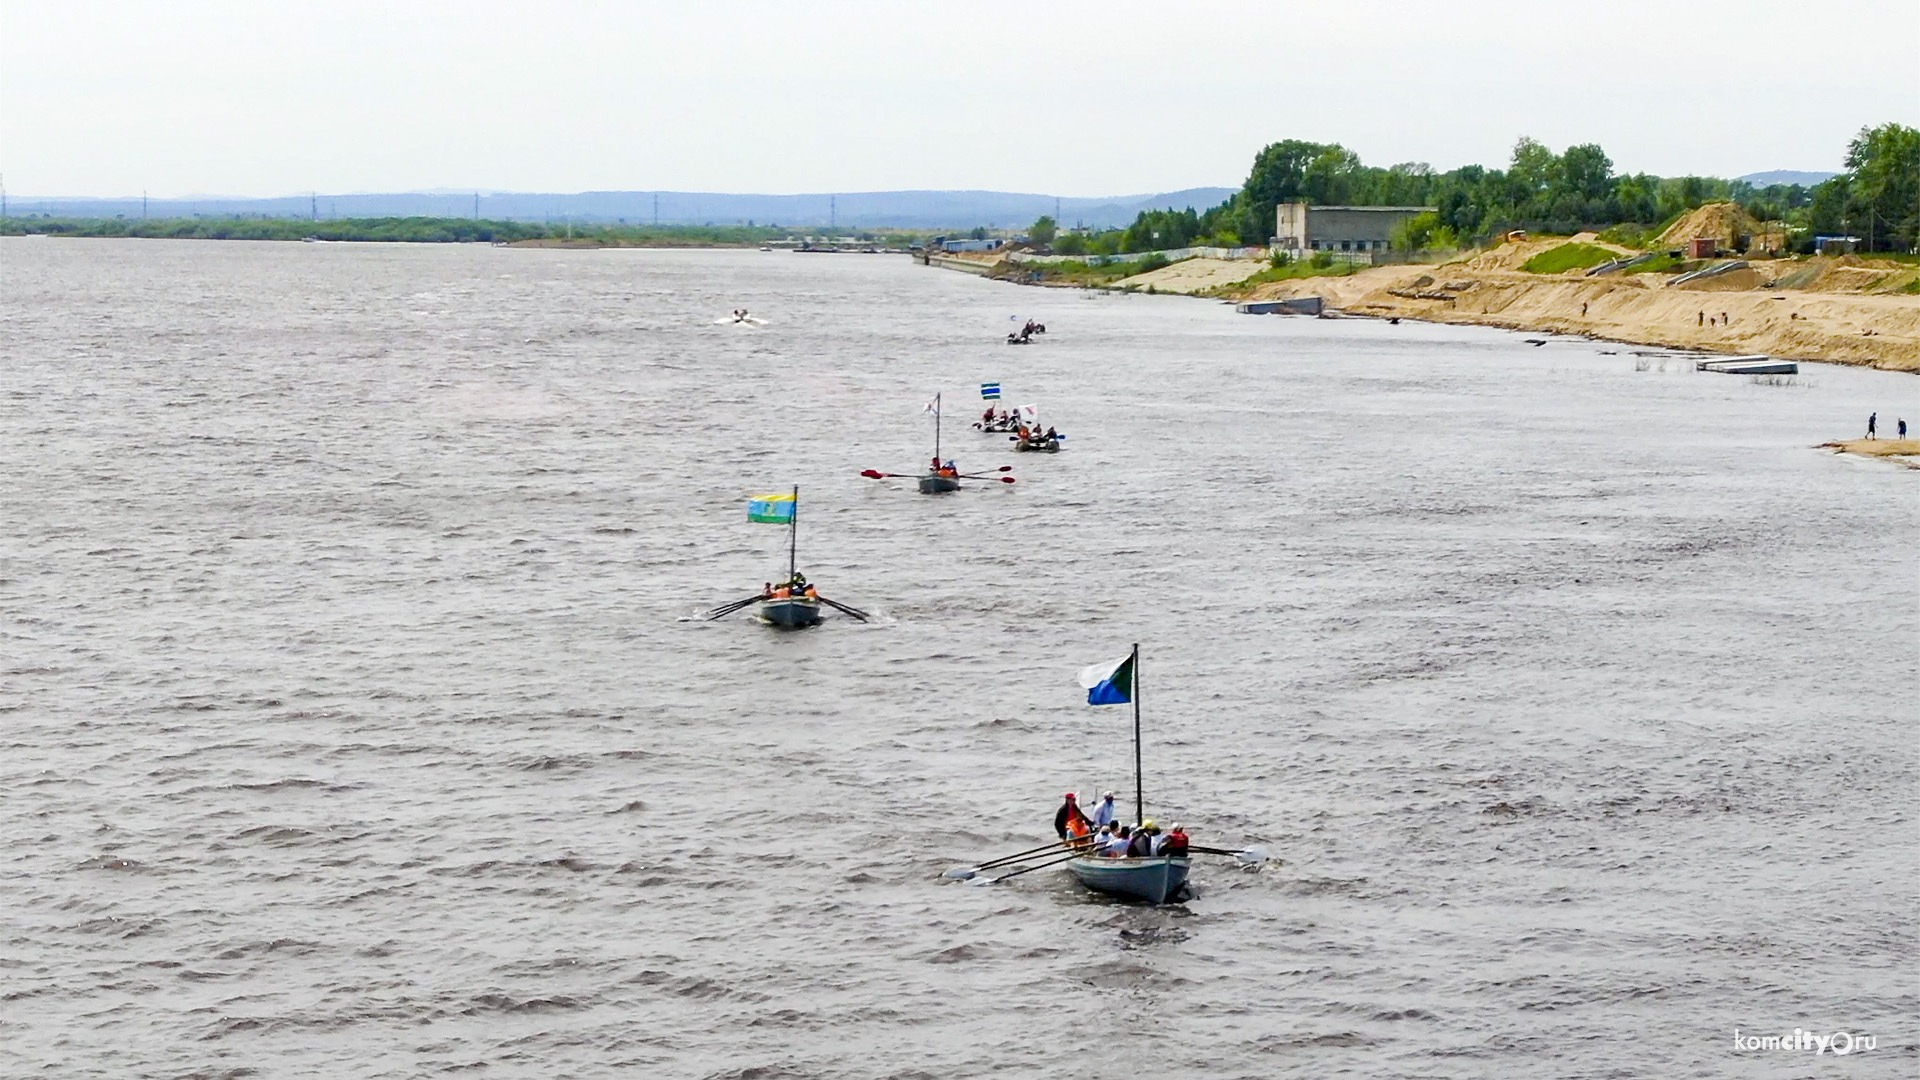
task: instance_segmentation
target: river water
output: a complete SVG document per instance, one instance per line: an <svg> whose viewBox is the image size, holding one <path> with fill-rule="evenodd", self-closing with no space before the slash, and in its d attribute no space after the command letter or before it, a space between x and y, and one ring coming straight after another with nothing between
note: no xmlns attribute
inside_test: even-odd
<svg viewBox="0 0 1920 1080"><path fill-rule="evenodd" d="M1778 387L1604 344L1459 327L1246 316L1194 299L1022 289L877 256L6 239L0 252L0 1075L82 1077L733 1077L1911 1076L1920 1070L1917 473L1810 448L1920 411L1920 379L1818 365ZM1156 910L1085 894L1057 869L982 888L942 881L939 872L1043 842L1062 790L1131 789L1130 713L1084 706L1074 672L1141 643L1148 813L1215 845L1265 844L1279 860L1257 872L1197 859L1193 901ZM784 570L786 532L745 522L746 498L800 485L799 564L828 596L876 613L794 634L697 615ZM966 428L990 379L1068 434L1068 451L1040 461ZM1014 464L1016 479L933 500L859 470L911 471L931 453L933 394L949 403L942 450L969 469ZM1742 1036L1802 1029L1875 1036L1851 1056L1735 1048ZM1033 347L1000 344L1014 317L1048 324ZM765 326L715 324L745 305Z"/></svg>

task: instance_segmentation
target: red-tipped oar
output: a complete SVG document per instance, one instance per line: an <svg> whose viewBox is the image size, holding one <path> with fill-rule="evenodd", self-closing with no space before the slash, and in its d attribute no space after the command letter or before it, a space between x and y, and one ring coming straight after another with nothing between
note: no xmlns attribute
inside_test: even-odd
<svg viewBox="0 0 1920 1080"><path fill-rule="evenodd" d="M896 478L905 478L912 479L917 477L903 474L894 474L884 473L871 469L861 471L860 475L867 478L877 479Z"/></svg>
<svg viewBox="0 0 1920 1080"><path fill-rule="evenodd" d="M967 479L996 479L1003 483L1012 484L1016 482L1016 478L1007 476L994 476L990 474L962 474L960 478Z"/></svg>

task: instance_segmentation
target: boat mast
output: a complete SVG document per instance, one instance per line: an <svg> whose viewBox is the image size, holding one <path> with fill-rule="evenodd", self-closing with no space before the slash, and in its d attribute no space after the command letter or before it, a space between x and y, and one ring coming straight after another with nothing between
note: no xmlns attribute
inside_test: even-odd
<svg viewBox="0 0 1920 1080"><path fill-rule="evenodd" d="M1134 742L1136 773L1136 827L1145 821L1143 793L1141 740L1141 724L1139 682L1139 644L1134 643L1131 660L1130 693L1134 708Z"/></svg>
<svg viewBox="0 0 1920 1080"><path fill-rule="evenodd" d="M938 463L940 456L940 429L942 408L941 401L942 394L937 392L935 401L936 433L935 471L938 472Z"/></svg>
<svg viewBox="0 0 1920 1080"><path fill-rule="evenodd" d="M793 490L794 507L790 520L790 565L788 582L793 581L797 572L797 524L798 488L796 484Z"/></svg>

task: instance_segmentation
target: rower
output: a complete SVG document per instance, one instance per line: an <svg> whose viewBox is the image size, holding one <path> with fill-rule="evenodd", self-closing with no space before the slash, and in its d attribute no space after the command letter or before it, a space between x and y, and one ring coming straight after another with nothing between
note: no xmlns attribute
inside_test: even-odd
<svg viewBox="0 0 1920 1080"><path fill-rule="evenodd" d="M1155 830L1154 822L1149 819L1140 824L1130 839L1126 854L1130 857L1146 857L1152 855L1152 835Z"/></svg>
<svg viewBox="0 0 1920 1080"><path fill-rule="evenodd" d="M1171 825L1170 829L1161 846L1160 853L1165 856L1177 858L1186 858L1189 853L1189 838L1183 828L1182 824L1176 822Z"/></svg>
<svg viewBox="0 0 1920 1080"><path fill-rule="evenodd" d="M1054 826L1058 835L1063 839L1067 839L1070 835L1075 839L1085 837L1089 831L1087 818L1077 805L1075 792L1067 792L1063 797L1063 803L1056 813Z"/></svg>

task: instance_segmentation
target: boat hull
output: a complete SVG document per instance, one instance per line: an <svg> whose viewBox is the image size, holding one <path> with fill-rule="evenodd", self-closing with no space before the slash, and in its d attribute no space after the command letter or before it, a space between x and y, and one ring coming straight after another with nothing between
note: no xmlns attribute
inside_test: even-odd
<svg viewBox="0 0 1920 1080"><path fill-rule="evenodd" d="M1086 888L1109 894L1144 900L1155 905L1167 903L1182 890L1187 880L1190 860L1186 858L1160 857L1138 858L1115 858L1089 856L1071 860L1065 865Z"/></svg>
<svg viewBox="0 0 1920 1080"><path fill-rule="evenodd" d="M1061 449L1057 440L1046 440L1038 442L1022 440L1016 442L1014 448L1017 452L1029 452L1056 453Z"/></svg>
<svg viewBox="0 0 1920 1080"><path fill-rule="evenodd" d="M761 604L759 614L762 619L772 625L784 628L800 628L818 624L821 620L820 602L816 599L802 598L767 600Z"/></svg>
<svg viewBox="0 0 1920 1080"><path fill-rule="evenodd" d="M918 490L924 494L932 494L953 492L960 489L960 483L958 478L928 474L920 477L918 483Z"/></svg>

